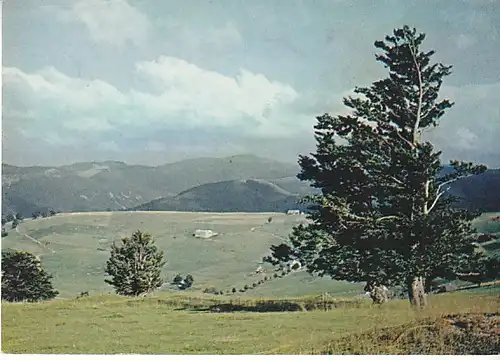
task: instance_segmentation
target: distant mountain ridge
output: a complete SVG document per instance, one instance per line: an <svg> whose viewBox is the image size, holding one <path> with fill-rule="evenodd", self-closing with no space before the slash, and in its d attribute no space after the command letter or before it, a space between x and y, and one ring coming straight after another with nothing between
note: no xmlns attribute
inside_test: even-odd
<svg viewBox="0 0 500 360"><path fill-rule="evenodd" d="M500 169L489 169L485 173L475 176L461 179L451 185L450 193L460 199L457 205L471 210L475 209L479 209L484 212L494 212L500 210Z"/></svg>
<svg viewBox="0 0 500 360"><path fill-rule="evenodd" d="M48 209L63 212L111 210L121 210L136 206L161 197L173 196L193 187L212 182L257 178L271 181L294 177L298 171L298 165L283 163L250 155L238 155L224 158L202 158L185 160L159 166L130 165L116 161L79 163L55 167L36 166L32 167L18 167L2 163L2 214L20 212L25 216L30 216L33 212Z"/></svg>
<svg viewBox="0 0 500 360"><path fill-rule="evenodd" d="M296 176L300 170L298 165L284 163L251 155L237 155L224 158L202 158L185 160L159 166L131 165L116 161L78 163L56 167L18 167L2 163L2 214L19 212L28 218L34 212L52 210L63 212L97 211L137 209L195 211L281 211L287 208L297 208L296 201L299 197L317 190L311 188L308 183L299 181ZM480 175L459 180L451 185L450 193L461 198L459 205L471 209L479 209L483 211L500 211L500 170L492 169Z"/></svg>

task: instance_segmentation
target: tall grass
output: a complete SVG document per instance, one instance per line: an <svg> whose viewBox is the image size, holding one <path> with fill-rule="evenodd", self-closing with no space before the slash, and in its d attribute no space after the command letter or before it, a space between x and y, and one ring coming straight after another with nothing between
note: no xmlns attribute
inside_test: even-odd
<svg viewBox="0 0 500 360"><path fill-rule="evenodd" d="M318 303L317 309L306 311L302 308L288 311L270 306L266 312L252 310L260 304L292 303L304 305L315 301L320 304L324 299L316 300L312 297L277 299L246 298L215 296L154 296L138 299L107 295L86 297L75 300L57 300L36 304L2 304L2 350L7 353L71 353L102 354L125 353L158 354L304 354L355 351L363 352L371 349L366 343L373 340L365 334L379 334L385 329L400 326L418 324L429 319L438 319L449 314L489 312L498 311L498 296L461 294L456 293L431 296L429 309L422 312L413 312L406 300L395 300L381 306L373 306L369 301L331 300L336 305L322 310ZM214 305L231 304L246 307L243 311L215 313ZM359 348L348 348L340 344L352 344L352 339L359 339Z"/></svg>

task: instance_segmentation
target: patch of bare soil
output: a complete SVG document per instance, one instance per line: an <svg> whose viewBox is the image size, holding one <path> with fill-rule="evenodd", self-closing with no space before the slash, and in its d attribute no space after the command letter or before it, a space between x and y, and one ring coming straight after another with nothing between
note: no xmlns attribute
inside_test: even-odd
<svg viewBox="0 0 500 360"><path fill-rule="evenodd" d="M414 323L396 327L379 329L362 334L341 339L330 344L324 354L389 354L408 355L412 354L421 355L500 355L500 313L470 313L464 314L449 315L436 319L427 319Z"/></svg>

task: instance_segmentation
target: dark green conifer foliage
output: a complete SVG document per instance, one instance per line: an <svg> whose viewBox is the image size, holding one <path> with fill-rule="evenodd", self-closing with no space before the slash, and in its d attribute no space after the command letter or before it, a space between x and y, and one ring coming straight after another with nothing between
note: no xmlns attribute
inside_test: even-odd
<svg viewBox="0 0 500 360"><path fill-rule="evenodd" d="M309 218L312 223L295 227L289 243L273 246L269 261L276 264L296 259L306 266L309 272L342 280L365 282L373 286L388 285L402 285L406 287L412 304L421 307L426 306L425 281L440 276L454 277L455 273L467 268L474 268L479 258L471 244L476 234L470 223L478 214L452 208L453 198L446 195L447 186L457 179L485 172L486 166L456 161L449 163L456 170L447 176L439 176L441 169L440 154L431 143L422 139L422 132L437 126L440 119L453 104L450 100L438 98L443 79L451 73L451 66L430 62L434 52L420 50L426 36L404 25L382 41L376 41L375 46L381 53L376 55L376 60L382 63L389 73L387 78L374 82L370 87L358 87L354 90L357 95L344 98L344 105L350 109L350 114L335 116L327 114L318 117L315 129L316 153L299 157L300 172L298 179L312 182L312 187L320 189L322 193L304 199L311 204Z"/></svg>
<svg viewBox="0 0 500 360"><path fill-rule="evenodd" d="M130 238L123 238L121 246L112 245L110 257L106 264L105 274L112 278L104 281L113 286L117 294L128 296L136 296L148 294L163 285L163 281L161 274L162 269L165 264L163 251L158 249L151 234L135 231Z"/></svg>
<svg viewBox="0 0 500 360"><path fill-rule="evenodd" d="M27 252L23 251L6 250L2 252L2 284L1 286L2 300L11 301L28 301L32 302L36 301L52 299L58 295L51 282L52 276L43 270L39 259L35 256Z"/></svg>

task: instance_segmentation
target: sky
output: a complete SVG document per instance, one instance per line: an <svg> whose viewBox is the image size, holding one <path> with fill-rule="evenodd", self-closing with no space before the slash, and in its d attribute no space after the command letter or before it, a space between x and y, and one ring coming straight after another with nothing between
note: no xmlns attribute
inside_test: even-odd
<svg viewBox="0 0 500 360"><path fill-rule="evenodd" d="M422 48L437 50L433 60L453 65L453 74L445 79L441 94L456 103L440 121L440 126L426 135L442 151L444 161L454 158L482 163L500 169L500 0L441 1L419 0L324 0L240 0L161 0L3 0L3 44L2 161L16 165L57 165L85 161L118 160L133 164L157 165L189 158L249 154L295 163L299 154L307 154L315 149L313 130L317 115L347 113L341 99L356 86L365 86L387 75L386 70L376 61L374 43L405 23L428 35Z"/></svg>

